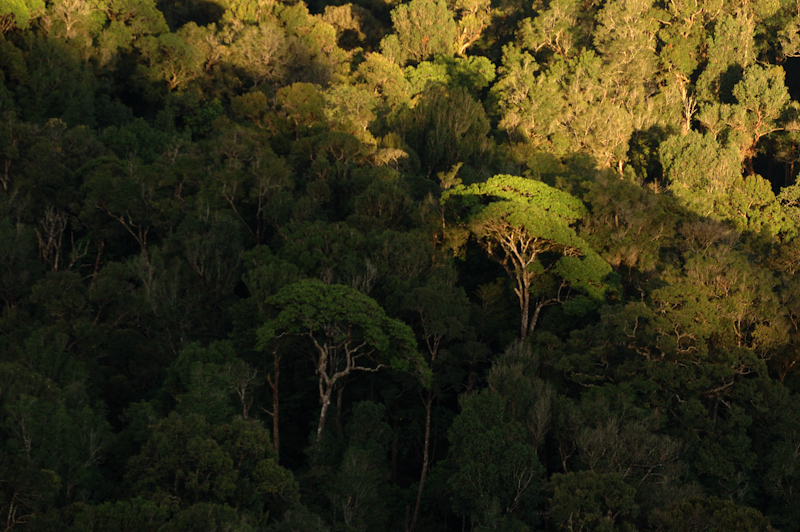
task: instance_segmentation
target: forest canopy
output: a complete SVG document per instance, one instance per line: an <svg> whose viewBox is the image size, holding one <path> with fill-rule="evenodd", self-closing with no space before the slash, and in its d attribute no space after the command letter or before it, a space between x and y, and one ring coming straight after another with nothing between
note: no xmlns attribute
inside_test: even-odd
<svg viewBox="0 0 800 532"><path fill-rule="evenodd" d="M800 3L794 0L360 0L305 3L301 0L0 0L0 526L6 531L462 531L800 531L800 191Z"/></svg>

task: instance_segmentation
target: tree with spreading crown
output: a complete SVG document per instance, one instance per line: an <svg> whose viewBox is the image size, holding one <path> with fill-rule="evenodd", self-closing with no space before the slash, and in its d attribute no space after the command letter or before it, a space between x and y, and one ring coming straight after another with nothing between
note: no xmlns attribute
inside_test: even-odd
<svg viewBox="0 0 800 532"><path fill-rule="evenodd" d="M445 202L453 196L489 199L486 205L476 205L467 219L468 228L492 259L500 263L514 283L514 291L518 298L521 315L520 337L523 339L533 331L543 307L565 301L564 289L569 285L578 288L594 298L602 298L608 287L604 280L612 268L578 235L572 225L587 212L579 199L539 181L511 175L497 175L485 182L467 186L459 185L443 193L441 201ZM539 290L537 281L544 281L548 273L554 273L562 279L556 295Z"/></svg>

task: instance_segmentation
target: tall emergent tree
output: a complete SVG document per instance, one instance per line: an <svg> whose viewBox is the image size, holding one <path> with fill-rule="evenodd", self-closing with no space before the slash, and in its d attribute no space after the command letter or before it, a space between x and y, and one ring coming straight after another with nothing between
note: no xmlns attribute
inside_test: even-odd
<svg viewBox="0 0 800 532"><path fill-rule="evenodd" d="M316 453L319 449L332 394L353 371L375 372L384 368L418 372L424 382L428 380L430 371L424 359L417 350L417 343L410 327L398 320L389 318L376 301L352 288L342 285L328 285L316 279L305 279L285 287L268 301L278 309L278 315L258 329L259 349L265 349L277 338L288 335L308 338L312 347L310 351L317 374L321 407L316 436Z"/></svg>
<svg viewBox="0 0 800 532"><path fill-rule="evenodd" d="M491 257L502 265L514 283L514 291L518 298L521 315L520 337L523 339L534 330L541 311L545 306L563 301L562 288L571 285L595 297L601 297L607 288L603 280L611 271L610 266L577 235L572 225L585 214L586 209L579 199L539 181L510 175L497 175L485 182L467 186L460 185L443 193L441 201L445 202L452 196L470 196L490 199L488 203L472 210L467 221L471 232ZM563 280L557 294L540 293L538 298L534 292L536 280L544 280L547 273L554 273ZM532 313L530 308L535 299L536 303Z"/></svg>

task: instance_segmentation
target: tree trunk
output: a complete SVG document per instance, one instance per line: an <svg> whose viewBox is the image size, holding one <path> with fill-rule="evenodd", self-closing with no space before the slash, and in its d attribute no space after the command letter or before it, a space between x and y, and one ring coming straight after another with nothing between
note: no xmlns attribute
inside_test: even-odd
<svg viewBox="0 0 800 532"><path fill-rule="evenodd" d="M397 412L397 402L395 398L392 404L393 404L392 427L393 436L390 459L390 479L392 483L396 483L397 479L398 448L399 440L399 433L398 428L399 416Z"/></svg>
<svg viewBox="0 0 800 532"><path fill-rule="evenodd" d="M328 386L320 396L321 404L320 416L317 429L316 442L314 456L314 463L316 464L321 448L321 439L325 424L331 400L331 395L334 387Z"/></svg>
<svg viewBox="0 0 800 532"><path fill-rule="evenodd" d="M521 313L521 322L520 339L523 340L525 339L528 333L529 315L529 306L528 301L524 301L521 297L520 301Z"/></svg>
<svg viewBox="0 0 800 532"><path fill-rule="evenodd" d="M104 244L104 240L100 240L97 244L97 253L93 269L92 277L93 281L97 276L100 268L102 255L103 255Z"/></svg>
<svg viewBox="0 0 800 532"><path fill-rule="evenodd" d="M518 284L520 291L518 295L521 313L521 320L520 339L524 341L530 331L530 280L522 279Z"/></svg>
<svg viewBox="0 0 800 532"><path fill-rule="evenodd" d="M541 301L536 307L534 314L528 326L529 327L528 332L529 333L533 332L537 324L541 310L546 305Z"/></svg>
<svg viewBox="0 0 800 532"><path fill-rule="evenodd" d="M272 414L273 445L276 457L276 463L279 463L280 444L279 429L279 388L280 366L280 356L275 353L273 360L273 375L268 376L268 383L272 392Z"/></svg>
<svg viewBox="0 0 800 532"><path fill-rule="evenodd" d="M341 412L342 414L343 391L346 384L346 380L342 380L340 385L338 386L337 391L335 422L337 434L339 437L343 437L344 433L343 432L342 419Z"/></svg>
<svg viewBox="0 0 800 532"><path fill-rule="evenodd" d="M530 273L524 270L532 263L526 264L518 264L516 270L513 275L516 276L516 283L517 287L515 291L518 296L521 314L520 340L524 340L530 332L530 307L531 295L530 291L532 280ZM511 271L507 270L511 276Z"/></svg>
<svg viewBox="0 0 800 532"><path fill-rule="evenodd" d="M429 462L430 432L431 426L431 418L433 394L429 389L426 404L426 418L424 436L423 459L422 469L420 477L419 485L412 522L407 532L412 532L415 528L417 522L424 486L426 481Z"/></svg>

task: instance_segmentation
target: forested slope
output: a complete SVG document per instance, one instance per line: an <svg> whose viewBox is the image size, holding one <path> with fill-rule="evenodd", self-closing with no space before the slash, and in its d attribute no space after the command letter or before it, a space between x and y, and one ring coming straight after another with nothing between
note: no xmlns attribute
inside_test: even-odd
<svg viewBox="0 0 800 532"><path fill-rule="evenodd" d="M0 0L0 528L7 531L529 531L698 531L800 530L800 188L796 181L800 136L800 4L792 0L495 0L360 0L352 4L235 0Z"/></svg>

